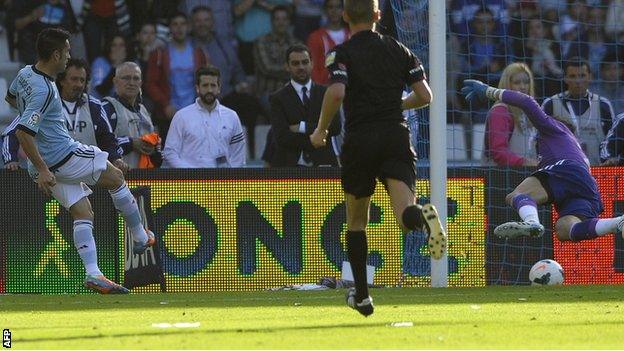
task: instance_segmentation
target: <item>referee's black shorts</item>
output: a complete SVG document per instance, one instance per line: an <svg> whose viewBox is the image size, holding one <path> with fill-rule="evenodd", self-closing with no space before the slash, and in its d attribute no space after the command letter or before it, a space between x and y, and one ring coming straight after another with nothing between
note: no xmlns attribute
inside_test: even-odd
<svg viewBox="0 0 624 351"><path fill-rule="evenodd" d="M405 125L399 124L380 126L373 126L366 130L360 129L346 134L342 149L341 160L342 165L341 172L341 182L344 191L358 198L371 196L374 192L377 178L386 186L386 178L395 179L404 182L414 192L416 177L416 155L411 145L409 129Z"/></svg>

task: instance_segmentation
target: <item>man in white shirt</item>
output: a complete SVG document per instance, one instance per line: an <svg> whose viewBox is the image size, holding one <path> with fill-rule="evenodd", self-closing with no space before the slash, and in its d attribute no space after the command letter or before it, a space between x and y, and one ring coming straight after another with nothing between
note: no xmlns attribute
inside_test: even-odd
<svg viewBox="0 0 624 351"><path fill-rule="evenodd" d="M198 97L194 103L180 110L174 115L168 132L166 145L163 153L165 166L172 168L214 168L243 167L246 162L246 143L240 120L236 112L220 104L217 97L220 93L220 71L215 67L209 65L198 69L195 74L195 86Z"/></svg>

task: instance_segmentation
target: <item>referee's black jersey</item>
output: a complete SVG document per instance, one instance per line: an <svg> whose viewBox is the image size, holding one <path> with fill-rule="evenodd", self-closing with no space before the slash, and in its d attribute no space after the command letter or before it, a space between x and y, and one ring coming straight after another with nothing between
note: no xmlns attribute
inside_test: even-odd
<svg viewBox="0 0 624 351"><path fill-rule="evenodd" d="M345 120L345 132L354 131L366 125L391 122L404 123L401 107L402 95L405 85L411 85L426 78L421 62L409 49L389 36L385 36L373 31L363 31L355 34L346 42L335 47L327 54L325 64L328 69L330 77L330 83L342 83L346 85L346 95L344 100Z"/></svg>

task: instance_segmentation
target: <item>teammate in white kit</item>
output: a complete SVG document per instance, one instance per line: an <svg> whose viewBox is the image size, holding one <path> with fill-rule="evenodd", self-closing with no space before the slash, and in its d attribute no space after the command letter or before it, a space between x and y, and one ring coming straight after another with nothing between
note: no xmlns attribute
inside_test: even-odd
<svg viewBox="0 0 624 351"><path fill-rule="evenodd" d="M93 146L83 145L71 138L65 124L60 97L54 82L55 76L64 71L70 56L69 33L56 27L42 30L37 39L36 46L38 57L37 64L22 68L8 89L6 101L20 112L16 135L29 160L28 167L30 175L44 193L52 195L64 207L68 209L74 220L74 243L86 269L85 287L103 294L112 293L129 293L128 289L107 279L98 268L95 242L93 236L93 212L87 196L92 193L87 185L99 185L109 190L115 207L121 212L132 233L135 253L143 253L148 246L155 244L154 234L143 227L136 201L130 191L120 170L107 161L108 154Z"/></svg>

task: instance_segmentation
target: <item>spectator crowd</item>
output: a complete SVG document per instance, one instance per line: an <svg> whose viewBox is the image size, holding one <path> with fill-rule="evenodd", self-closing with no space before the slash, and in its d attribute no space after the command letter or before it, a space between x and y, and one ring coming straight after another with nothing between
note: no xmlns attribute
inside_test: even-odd
<svg viewBox="0 0 624 351"><path fill-rule="evenodd" d="M182 168L241 167L262 153L266 165L293 166L337 165L337 155L332 147L315 151L307 139L317 122L327 76L324 66L325 53L349 38L349 29L342 21L342 0L49 0L2 0L0 4L0 44L8 55L4 60L15 62L18 68L36 62L35 42L39 31L49 27L60 27L71 33L71 59L66 70L56 81L62 101L68 129L74 138L84 143L98 146L109 153L109 159L122 169L162 167ZM15 170L26 161L11 127L16 111L11 111L1 116L3 155L5 168ZM261 140L255 141L256 124L268 125ZM340 125L332 125L332 135L340 135ZM5 84L13 77L1 77Z"/></svg>
<svg viewBox="0 0 624 351"><path fill-rule="evenodd" d="M575 134L591 165L618 165L624 153L624 125L618 122L624 117L624 87L619 63L624 60L624 0L447 0L449 30L448 37L448 107L447 122L462 126L467 145L472 146L479 142L479 134L469 132L483 126L483 145L480 157L482 164L504 166L531 166L536 164L535 131L520 110L499 103L493 106L482 103L467 104L461 99L456 88L461 81L468 78L478 79L500 88L519 90L536 98L546 113L564 122Z"/></svg>
<svg viewBox="0 0 624 351"><path fill-rule="evenodd" d="M72 33L71 48L72 59L65 73L57 79L68 127L73 136L84 143L101 145L122 168L174 167L240 167L261 158L266 167L338 166L342 125L338 122L329 129L332 142L326 149L313 150L307 137L315 128L328 75L324 65L326 52L349 38L349 30L342 19L342 0L0 0L0 50L9 53L5 59L24 65L35 63L35 39L42 28L61 27ZM624 0L447 0L448 29L447 58L448 123L463 126L467 147L467 158L474 157L475 138L483 138L482 149L477 158L487 165L531 166L537 163L533 128L521 112L504 105L465 104L456 87L463 79L474 78L502 88L520 90L535 97L550 115L563 121L575 132L592 165L615 165L624 163L624 89L619 64L624 58ZM6 168L16 169L24 157L10 132L3 136L3 155ZM408 13L395 19L390 0L380 0L382 32L397 36L395 23L411 18ZM0 127L4 131L16 115L0 115ZM483 137L470 132L477 125L484 126Z"/></svg>

